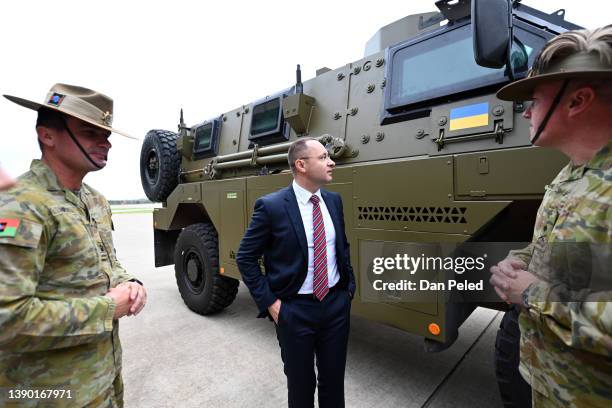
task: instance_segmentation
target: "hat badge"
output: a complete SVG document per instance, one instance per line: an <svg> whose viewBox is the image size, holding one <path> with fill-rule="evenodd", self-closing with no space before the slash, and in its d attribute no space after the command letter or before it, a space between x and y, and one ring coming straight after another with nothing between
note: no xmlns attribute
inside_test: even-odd
<svg viewBox="0 0 612 408"><path fill-rule="evenodd" d="M47 103L50 105L59 106L65 97L65 95L57 93L53 93L53 94L49 99Z"/></svg>
<svg viewBox="0 0 612 408"><path fill-rule="evenodd" d="M112 117L113 115L108 111L107 111L103 113L102 117L102 121L105 125L110 127L112 123Z"/></svg>

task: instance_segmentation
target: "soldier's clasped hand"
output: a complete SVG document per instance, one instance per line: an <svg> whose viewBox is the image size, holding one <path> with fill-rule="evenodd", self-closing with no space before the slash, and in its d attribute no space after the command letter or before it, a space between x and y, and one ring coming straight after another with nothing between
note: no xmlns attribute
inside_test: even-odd
<svg viewBox="0 0 612 408"><path fill-rule="evenodd" d="M145 287L139 284L140 283L129 281L131 282L124 282L116 287L125 287L129 289L130 293L130 308L127 316L137 315L144 307L146 303L147 299L147 293Z"/></svg>
<svg viewBox="0 0 612 408"><path fill-rule="evenodd" d="M527 270L525 263L517 259L511 258L507 258L490 268L492 274L489 282L493 285L496 292L501 299L509 303L522 304L522 294L530 285L539 279Z"/></svg>
<svg viewBox="0 0 612 408"><path fill-rule="evenodd" d="M110 289L105 295L109 297L114 301L115 305L115 309L113 317L116 320L120 318L129 314L131 305L130 294L131 292L129 287L125 286L118 285L118 286Z"/></svg>

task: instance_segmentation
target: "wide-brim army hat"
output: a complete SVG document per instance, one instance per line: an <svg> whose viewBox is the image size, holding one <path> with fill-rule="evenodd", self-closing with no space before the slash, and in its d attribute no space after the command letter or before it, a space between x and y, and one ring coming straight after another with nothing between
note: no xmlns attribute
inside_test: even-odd
<svg viewBox="0 0 612 408"><path fill-rule="evenodd" d="M59 83L52 86L42 103L10 95L4 95L4 97L17 104L37 111L42 108L54 110L79 119L95 126L129 138L136 139L136 138L121 130L112 127L113 115L113 100L109 97L96 91L83 87Z"/></svg>
<svg viewBox="0 0 612 408"><path fill-rule="evenodd" d="M531 70L526 78L517 81L507 85L500 89L496 94L499 99L511 101L523 101L532 99L533 92L536 87L544 83L558 80L579 78L600 79L608 79L612 80L612 63L608 62L596 53L581 52L558 59L540 70Z"/></svg>

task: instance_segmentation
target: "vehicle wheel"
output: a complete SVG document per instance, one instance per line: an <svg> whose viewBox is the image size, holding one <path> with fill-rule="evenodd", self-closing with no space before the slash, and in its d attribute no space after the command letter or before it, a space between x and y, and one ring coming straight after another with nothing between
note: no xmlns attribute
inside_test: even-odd
<svg viewBox="0 0 612 408"><path fill-rule="evenodd" d="M219 275L218 250L218 238L217 233L213 225L209 223L198 223L184 228L180 234L177 241L174 254L175 268L175 274L179 291L186 305L193 311L199 314L206 315L215 313L230 305L235 299L240 281Z"/></svg>
<svg viewBox="0 0 612 408"><path fill-rule="evenodd" d="M520 354L519 350L520 344L520 332L518 320L520 309L516 306L506 312L500 324L497 334L495 346L495 370L501 397L503 403L505 408L529 408L532 406L531 389L530 385L523 379L519 372L519 368Z"/></svg>
<svg viewBox="0 0 612 408"><path fill-rule="evenodd" d="M165 201L169 195L177 187L180 167L181 156L176 146L177 134L166 130L150 130L145 137L141 150L140 163L141 180L144 191L146 195L151 201L158 202Z"/></svg>

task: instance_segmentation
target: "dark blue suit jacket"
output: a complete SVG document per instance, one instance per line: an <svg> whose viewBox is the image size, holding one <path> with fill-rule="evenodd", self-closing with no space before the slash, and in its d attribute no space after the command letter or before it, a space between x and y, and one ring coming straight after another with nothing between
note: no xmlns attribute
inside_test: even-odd
<svg viewBox="0 0 612 408"><path fill-rule="evenodd" d="M302 286L307 274L308 249L304 226L294 191L291 184L290 186L260 198L256 201L250 225L241 242L236 259L243 281L250 291L260 311L259 318L269 315L267 309L277 298L281 300L296 294ZM328 209L336 231L336 252L337 264L340 277L338 284L342 288L347 288L353 297L356 288L353 270L350 263L349 245L346 236L342 202L339 194L321 189L321 195ZM263 254L266 275L263 275L258 262Z"/></svg>

